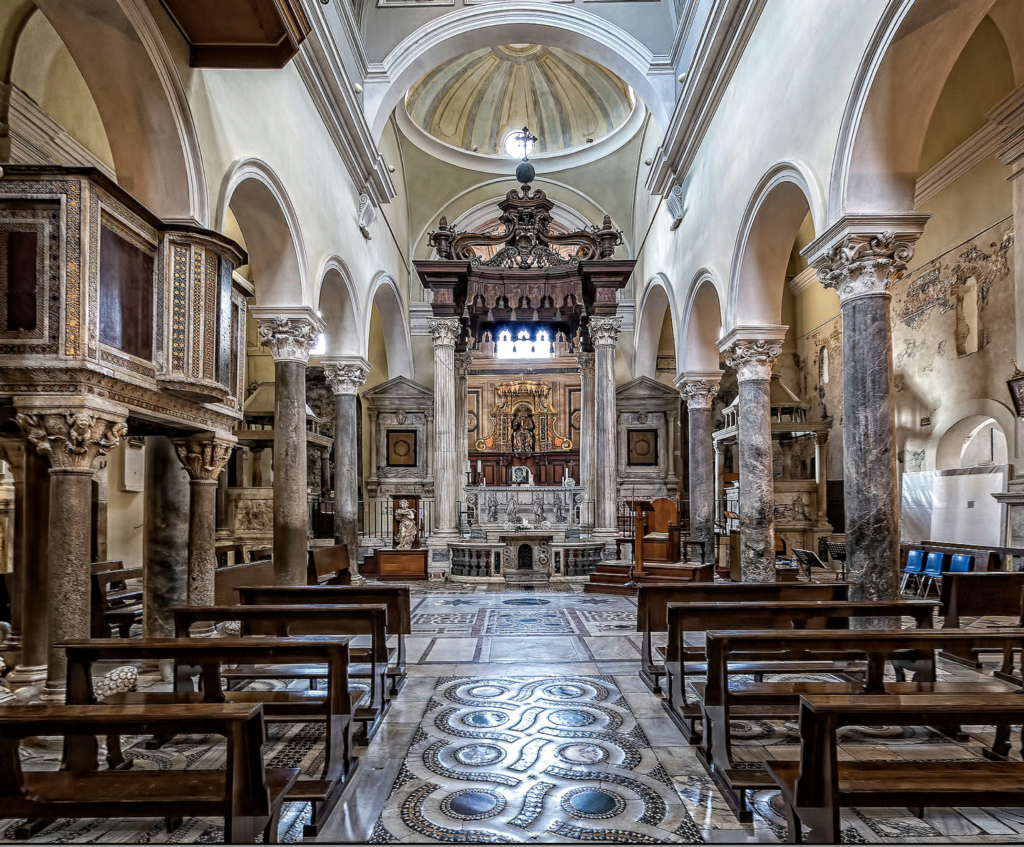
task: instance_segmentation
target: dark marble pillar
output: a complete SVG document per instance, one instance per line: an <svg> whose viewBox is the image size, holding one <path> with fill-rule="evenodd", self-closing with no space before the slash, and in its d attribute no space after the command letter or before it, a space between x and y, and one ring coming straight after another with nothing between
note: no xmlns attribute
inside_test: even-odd
<svg viewBox="0 0 1024 847"><path fill-rule="evenodd" d="M10 546L12 557L12 586L10 632L3 646L8 650L20 649L22 625L22 609L24 566L25 478L25 440L20 437L0 438L0 460L6 462L12 479L13 497L9 519L6 523L5 530L8 534L6 541Z"/></svg>
<svg viewBox="0 0 1024 847"><path fill-rule="evenodd" d="M357 472L359 452L357 408L357 394L369 374L369 363L364 360L345 360L323 359L325 379L335 395L335 542L346 546L349 553L350 571L354 583L362 580L358 573L358 517L359 483Z"/></svg>
<svg viewBox="0 0 1024 847"><path fill-rule="evenodd" d="M774 490L770 404L770 387L772 367L780 351L781 341L742 338L731 345L726 363L737 370L739 401L738 418L739 484L739 505L742 578L748 582L771 582L775 580L774 563Z"/></svg>
<svg viewBox="0 0 1024 847"><path fill-rule="evenodd" d="M895 400L889 288L906 270L927 215L910 215L888 221L893 228L879 226L880 218L847 218L805 249L823 285L838 290L843 318L843 416L844 484L848 578L852 583L851 600L888 600L897 597L899 578L899 494L895 431Z"/></svg>
<svg viewBox="0 0 1024 847"><path fill-rule="evenodd" d="M63 702L66 683L64 650L54 649L54 644L73 638L87 638L90 634L90 583L93 462L116 446L127 431L125 420L128 411L88 398L56 411L48 398L39 404L27 397L19 406L17 421L36 450L48 456L50 461L48 580L48 599L50 604L48 669L43 699L56 702Z"/></svg>
<svg viewBox="0 0 1024 847"><path fill-rule="evenodd" d="M188 523L190 496L187 475L178 460L174 446L167 437L155 436L146 439L144 506L144 599L143 632L146 637L172 637L174 633L173 615L167 610L177 605L185 605L188 601Z"/></svg>
<svg viewBox="0 0 1024 847"><path fill-rule="evenodd" d="M210 432L173 440L177 457L188 473L190 494L189 506L187 599L189 605L214 605L214 572L216 568L216 499L218 478L232 452L236 439L231 435Z"/></svg>
<svg viewBox="0 0 1024 847"><path fill-rule="evenodd" d="M253 310L256 315L263 344L270 348L275 361L275 415L273 464L274 518L273 560L277 584L294 585L305 584L309 535L308 518L306 430L306 388L305 371L309 354L323 329L323 322L312 309L288 310L288 314L275 314L273 307L262 307Z"/></svg>
<svg viewBox="0 0 1024 847"><path fill-rule="evenodd" d="M688 416L689 498L691 535L704 541L705 561L714 561L714 518L716 473L712 435L713 431L713 402L718 393L721 375L709 374L684 375L681 387L681 393L687 403Z"/></svg>

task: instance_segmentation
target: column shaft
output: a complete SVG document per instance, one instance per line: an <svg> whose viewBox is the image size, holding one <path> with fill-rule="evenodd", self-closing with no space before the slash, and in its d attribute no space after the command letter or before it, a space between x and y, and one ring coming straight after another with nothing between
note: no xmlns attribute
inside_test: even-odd
<svg viewBox="0 0 1024 847"><path fill-rule="evenodd" d="M273 552L275 576L278 584L287 585L306 584L308 528L307 477L306 460L305 363L293 360L277 360L275 364L275 412L273 474L274 504L274 529Z"/></svg>
<svg viewBox="0 0 1024 847"><path fill-rule="evenodd" d="M457 318L432 319L429 323L434 339L434 420L435 424L434 447L435 515L435 534L442 538L455 536L457 488L456 468L457 456L456 450L455 347L461 327Z"/></svg>
<svg viewBox="0 0 1024 847"><path fill-rule="evenodd" d="M715 478L714 453L712 443L713 413L710 408L690 408L689 413L689 492L691 532L694 537L704 541L705 561L714 561L714 524Z"/></svg>
<svg viewBox="0 0 1024 847"><path fill-rule="evenodd" d="M615 351L618 335L621 328L621 318L594 318L590 320L589 328L595 351L595 419L596 511L596 522L595 533L610 541L616 534L617 483L618 479L615 377Z"/></svg>
<svg viewBox="0 0 1024 847"><path fill-rule="evenodd" d="M468 374L471 358L470 353L456 353L455 358L455 462L456 487L459 501L465 506L465 489L467 482L468 452Z"/></svg>
<svg viewBox="0 0 1024 847"><path fill-rule="evenodd" d="M188 477L177 458L174 446L167 437L155 436L146 439L146 464L144 518L144 598L143 631L145 637L170 637L174 635L174 620L169 608L188 603L188 550L190 495Z"/></svg>
<svg viewBox="0 0 1024 847"><path fill-rule="evenodd" d="M335 449L335 542L346 546L349 552L350 571L354 577L358 572L358 480L356 472L358 456L356 394L336 394Z"/></svg>
<svg viewBox="0 0 1024 847"><path fill-rule="evenodd" d="M751 379L739 383L738 441L739 445L739 502L742 576L745 582L774 582L774 491L770 407L770 379Z"/></svg>
<svg viewBox="0 0 1024 847"><path fill-rule="evenodd" d="M580 365L581 379L581 406L579 443L580 451L580 485L587 490L587 497L596 502L596 471L595 432L596 425L595 412L595 392L594 353L581 353L576 357Z"/></svg>

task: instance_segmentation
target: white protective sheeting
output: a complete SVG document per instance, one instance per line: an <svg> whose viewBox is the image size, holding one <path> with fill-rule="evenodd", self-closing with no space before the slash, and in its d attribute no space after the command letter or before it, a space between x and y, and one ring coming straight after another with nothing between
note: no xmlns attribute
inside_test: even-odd
<svg viewBox="0 0 1024 847"><path fill-rule="evenodd" d="M1006 509L991 494L1006 492L1009 473L1008 464L988 467L907 473L903 473L900 534L903 541L916 542L925 540L989 546L1003 546L1005 541Z"/></svg>

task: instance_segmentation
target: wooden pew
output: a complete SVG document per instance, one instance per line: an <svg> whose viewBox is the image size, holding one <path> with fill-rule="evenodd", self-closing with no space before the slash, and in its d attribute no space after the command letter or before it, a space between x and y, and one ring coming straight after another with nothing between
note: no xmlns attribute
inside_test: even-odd
<svg viewBox="0 0 1024 847"><path fill-rule="evenodd" d="M685 633L729 628L731 630L848 629L853 617L912 617L917 628L932 628L937 601L916 600L887 602L853 601L784 600L763 602L669 603L667 613L669 635L665 657L668 697L661 703L690 744L697 740L694 724L701 716L701 705L686 698L686 676L707 673L706 657L703 651L685 645ZM820 656L812 661L780 661L770 652L765 655L752 654L728 666L729 674L752 674L759 683L764 673L784 673L850 671L844 656Z"/></svg>
<svg viewBox="0 0 1024 847"><path fill-rule="evenodd" d="M273 584L275 578L272 559L267 559L217 568L214 573L214 585L215 605L233 605L239 603L237 589L244 586L255 585Z"/></svg>
<svg viewBox="0 0 1024 847"><path fill-rule="evenodd" d="M670 602L763 602L777 600L844 600L848 597L849 583L818 584L814 583L691 583L682 585L640 584L637 593L637 632L642 633L640 678L657 694L662 693L660 678L665 675L664 665L653 660L652 633L667 631L667 607Z"/></svg>
<svg viewBox="0 0 1024 847"><path fill-rule="evenodd" d="M939 762L878 760L838 762L837 731L844 726L922 726L951 719L960 724L1006 726L1024 723L1024 697L1015 694L886 696L852 695L801 697L799 707L800 761L767 763L768 772L782 792L791 843L804 843L801 825L810 827L809 843L835 844L840 840L840 809L844 807L907 807L919 814L922 807L1019 807L1024 805L1024 763L1012 761Z"/></svg>
<svg viewBox="0 0 1024 847"><path fill-rule="evenodd" d="M228 703L203 703L184 709L177 705L0 706L0 806L3 817L48 821L72 817L99 818L165 818L171 831L184 816L224 817L226 843L254 843L258 831L263 831L264 843L276 843L282 801L300 773L296 768L267 768L261 751L265 735L262 707L258 704ZM97 734L171 734L219 734L227 740L226 770L98 770ZM24 739L37 736L65 736L67 740L61 771L23 771L18 748Z"/></svg>
<svg viewBox="0 0 1024 847"><path fill-rule="evenodd" d="M789 719L797 716L800 696L814 694L974 694L1005 693L1007 687L1000 683L955 683L935 681L935 651L957 645L1000 650L1009 643L1019 647L1024 640L1024 628L1009 628L1000 630L976 631L927 629L909 630L818 630L708 631L707 636L707 683L693 685L702 701L703 740L696 754L740 821L749 821L751 813L746 801L747 792L774 787L774 782L765 770L736 769L732 759L730 725L731 718ZM774 650L780 660L822 655L832 657L845 654L850 658L867 658L864 679L858 682L758 682L739 690L728 687L728 665L734 655L741 660L750 653L767 653ZM913 681L884 682L885 662L893 661L900 681L907 669L914 671ZM959 730L948 721L941 721L938 728L945 732Z"/></svg>
<svg viewBox="0 0 1024 847"><path fill-rule="evenodd" d="M322 585L318 586L265 586L239 588L239 594L242 605L301 605L322 603L333 604L343 604L384 603L387 607L386 634L396 636L397 643L393 658L389 649L389 663L387 673L390 683L390 696L396 696L404 686L407 679L405 637L412 634L410 590L408 586L354 586ZM356 663L369 659L369 652L355 647L352 651L353 659ZM363 673L354 673L353 676L362 677ZM389 664L394 657L395 665Z"/></svg>
<svg viewBox="0 0 1024 847"><path fill-rule="evenodd" d="M319 779L296 781L287 791L286 801L313 802L313 817L304 834L314 836L349 786L358 764L352 738L353 702L348 673L351 658L347 638L189 638L72 640L55 645L67 654L67 704L95 704L91 665L101 661L172 660L175 664L175 692L135 692L110 695L105 704L143 706L206 702L262 704L267 722L324 722L326 739L323 768ZM245 662L264 664L273 663L326 662L327 691L224 691L222 687L222 665L233 665ZM124 766L118 737L108 739L108 762L113 769ZM189 691L192 675L200 675L202 692Z"/></svg>
<svg viewBox="0 0 1024 847"><path fill-rule="evenodd" d="M999 616L1012 616L1019 619L1022 611L1022 593L1024 589L1024 572L995 572L944 573L940 593L941 608L940 613L943 617L943 630L960 629L962 617ZM980 667L977 654L968 652L952 652L948 650L943 652L942 657L974 668Z"/></svg>
<svg viewBox="0 0 1024 847"><path fill-rule="evenodd" d="M191 626L196 623L221 623L227 621L239 621L242 635L270 635L280 637L292 635L371 635L369 704L355 707L355 720L363 725L356 737L359 742L368 742L376 732L390 705L386 689L386 673L388 662L386 638L386 608L385 604L345 605L312 605L298 606L190 606L173 608L176 637L189 637Z"/></svg>
<svg viewBox="0 0 1024 847"><path fill-rule="evenodd" d="M142 579L143 568L116 569L94 570L91 574L91 593L90 632L93 637L110 637L112 627L116 628L122 638L128 638L133 624L142 622L142 588L132 589L127 586L128 580Z"/></svg>
<svg viewBox="0 0 1024 847"><path fill-rule="evenodd" d="M1007 550L1015 548L1002 548L980 547L972 545L939 542L935 541L923 541L919 543L900 542L900 569L905 566L908 552L913 549L923 549L927 557L927 552L942 552L949 556L963 554L972 556L974 560L973 572L1004 571L1004 555L998 551Z"/></svg>
<svg viewBox="0 0 1024 847"><path fill-rule="evenodd" d="M321 548L313 548L308 551L307 576L307 585L316 586L321 584L341 586L351 585L350 561L349 552L345 545L335 545Z"/></svg>

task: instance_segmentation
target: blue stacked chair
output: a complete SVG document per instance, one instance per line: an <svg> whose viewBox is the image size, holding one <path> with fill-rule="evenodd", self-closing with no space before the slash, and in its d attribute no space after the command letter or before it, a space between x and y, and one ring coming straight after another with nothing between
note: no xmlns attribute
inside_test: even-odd
<svg viewBox="0 0 1024 847"><path fill-rule="evenodd" d="M919 592L919 597L926 599L932 586L937 584L941 579L941 575L947 566L948 560L948 555L940 552L929 552L925 563L925 567L921 579L921 588Z"/></svg>
<svg viewBox="0 0 1024 847"><path fill-rule="evenodd" d="M910 580L913 579L915 583L915 589L919 588L920 577L924 569L924 551L921 549L913 549L908 552L906 564L901 572L903 575L900 587L900 594L904 593Z"/></svg>

